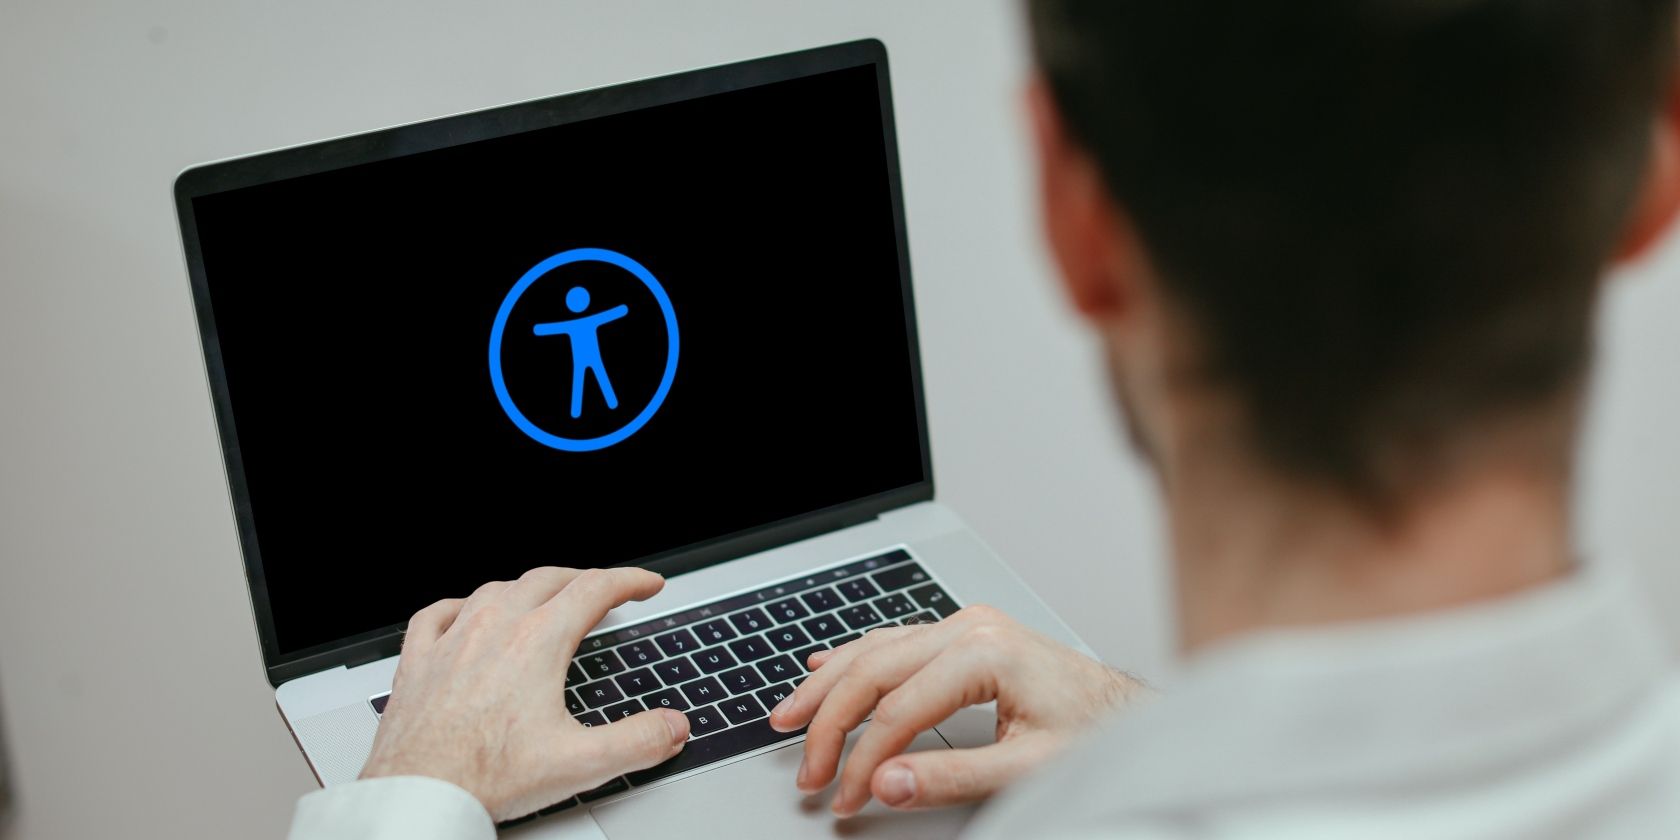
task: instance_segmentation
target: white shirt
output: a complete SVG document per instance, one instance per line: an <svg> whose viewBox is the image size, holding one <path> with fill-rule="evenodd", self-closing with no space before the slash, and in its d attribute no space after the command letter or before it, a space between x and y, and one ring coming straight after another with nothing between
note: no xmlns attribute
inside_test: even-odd
<svg viewBox="0 0 1680 840"><path fill-rule="evenodd" d="M1486 605L1402 619L1256 634L1202 653L1189 664L1171 694L1117 717L1057 761L994 800L968 829L972 838L1371 838L1680 838L1680 681L1671 672L1656 635L1622 581L1602 571L1588 571L1560 583ZM465 791L431 779L385 779L339 786L302 797L291 836L296 840L400 836L420 840L474 840L495 836L487 814Z"/></svg>

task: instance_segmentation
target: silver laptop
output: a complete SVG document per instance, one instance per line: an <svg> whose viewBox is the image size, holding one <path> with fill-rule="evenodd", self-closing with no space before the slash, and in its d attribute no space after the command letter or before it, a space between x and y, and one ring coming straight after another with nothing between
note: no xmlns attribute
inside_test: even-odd
<svg viewBox="0 0 1680 840"><path fill-rule="evenodd" d="M966 604L991 603L1071 645L1079 642L953 512L935 500L885 47L868 40L545 99L194 167L177 178L176 198L210 385L264 662L282 715L322 785L356 779L378 725L407 617L422 606L539 565L650 567L671 579L659 597L613 611L567 668L568 704L579 721L599 726L658 704L687 712L694 734L681 755L518 820L517 832L556 837L666 838L701 833L928 837L955 834L968 812L893 814L877 805L843 824L792 786L802 735L772 732L765 713L803 679L805 656L883 625L937 621ZM993 720L984 708L957 717L915 741L914 750L989 743Z"/></svg>

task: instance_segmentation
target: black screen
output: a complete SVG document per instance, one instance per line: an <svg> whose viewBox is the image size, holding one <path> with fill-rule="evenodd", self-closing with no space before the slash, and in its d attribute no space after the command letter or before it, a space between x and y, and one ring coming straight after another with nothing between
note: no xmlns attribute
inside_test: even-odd
<svg viewBox="0 0 1680 840"><path fill-rule="evenodd" d="M197 197L192 205L277 645L282 655L400 623L420 606L547 563L585 568L626 563L922 482L924 462L876 69L866 65ZM492 385L493 342L508 406ZM491 332L505 308L499 343Z"/></svg>

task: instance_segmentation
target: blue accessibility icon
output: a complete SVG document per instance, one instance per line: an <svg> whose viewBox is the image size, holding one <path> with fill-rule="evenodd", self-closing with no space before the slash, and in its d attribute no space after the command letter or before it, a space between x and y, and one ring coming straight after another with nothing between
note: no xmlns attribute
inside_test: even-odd
<svg viewBox="0 0 1680 840"><path fill-rule="evenodd" d="M553 255L529 269L509 291L498 310L491 331L489 353L490 376L497 399L510 420L529 437L546 446L562 451L581 452L600 450L623 441L644 426L659 409L667 395L675 375L679 352L679 339L675 314L666 291L650 271L630 257L608 249L580 248ZM638 414L611 433L591 438L567 438L542 429L522 413L510 395L504 380L501 357L505 330L511 312L524 292L552 270L577 262L598 262L616 266L636 277L648 289L661 310L668 337L668 355L662 378L652 398ZM630 314L628 305L622 304L587 315L592 298L583 286L573 286L565 296L566 308L579 317L537 324L531 330L535 336L567 336L573 361L570 416L577 419L583 415L585 387L592 376L607 410L616 410L619 404L600 353L601 328Z"/></svg>
<svg viewBox="0 0 1680 840"><path fill-rule="evenodd" d="M606 323L623 318L628 312L628 307L622 304L597 314L556 322L536 324L532 332L538 336L566 335L570 339L573 362L573 372L570 413L573 418L581 417L585 374L593 373L608 409L617 409L618 402L605 370L599 348L598 329ZM569 290L566 297L567 308L574 313L581 313L588 308L590 296L586 288L579 286Z"/></svg>

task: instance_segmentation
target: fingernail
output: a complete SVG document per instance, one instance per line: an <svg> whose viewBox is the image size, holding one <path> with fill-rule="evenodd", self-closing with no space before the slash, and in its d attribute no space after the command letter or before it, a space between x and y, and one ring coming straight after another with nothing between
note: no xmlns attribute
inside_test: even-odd
<svg viewBox="0 0 1680 840"><path fill-rule="evenodd" d="M792 705L793 696L789 695L776 705L771 712L771 717L779 717L783 715L789 710Z"/></svg>
<svg viewBox="0 0 1680 840"><path fill-rule="evenodd" d="M806 789L807 769L807 764L806 760L802 758L801 763L796 774L796 786L802 790Z"/></svg>
<svg viewBox="0 0 1680 840"><path fill-rule="evenodd" d="M837 795L831 806L832 811L837 817L846 818L855 815L860 808L851 806L848 799L843 795Z"/></svg>
<svg viewBox="0 0 1680 840"><path fill-rule="evenodd" d="M685 714L670 710L665 710L663 714L667 726L674 742L681 743L687 738L689 731L689 722Z"/></svg>
<svg viewBox="0 0 1680 840"><path fill-rule="evenodd" d="M897 806L905 804L912 800L916 793L916 784L914 774L904 767L892 767L882 772L878 787L877 796L882 802L890 806Z"/></svg>

